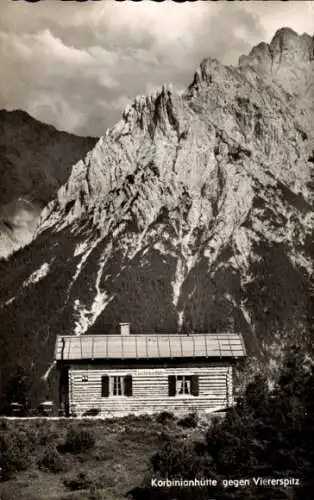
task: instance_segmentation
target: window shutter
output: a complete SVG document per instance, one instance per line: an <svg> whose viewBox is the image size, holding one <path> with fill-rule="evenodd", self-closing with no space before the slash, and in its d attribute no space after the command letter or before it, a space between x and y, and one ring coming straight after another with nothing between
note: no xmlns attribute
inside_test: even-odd
<svg viewBox="0 0 314 500"><path fill-rule="evenodd" d="M175 396L176 394L176 376L172 375L168 376L168 395L171 396Z"/></svg>
<svg viewBox="0 0 314 500"><path fill-rule="evenodd" d="M198 375L193 375L191 381L191 392L193 396L198 396L199 394L199 379Z"/></svg>
<svg viewBox="0 0 314 500"><path fill-rule="evenodd" d="M132 396L132 376L130 375L126 375L124 379L125 389L125 396Z"/></svg>
<svg viewBox="0 0 314 500"><path fill-rule="evenodd" d="M109 377L107 376L102 376L101 381L101 396L104 397L109 397Z"/></svg>

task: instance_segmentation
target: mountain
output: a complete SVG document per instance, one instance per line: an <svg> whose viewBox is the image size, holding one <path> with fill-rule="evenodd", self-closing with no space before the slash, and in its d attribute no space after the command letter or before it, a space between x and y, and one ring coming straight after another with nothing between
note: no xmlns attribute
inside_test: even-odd
<svg viewBox="0 0 314 500"><path fill-rule="evenodd" d="M112 333L120 321L129 321L134 332L221 331L242 331L248 350L256 362L272 368L277 366L286 347L295 341L310 349L313 343L311 294L313 265L313 173L314 148L311 125L313 88L310 84L313 67L313 39L306 35L299 36L289 29L283 29L276 33L271 43L258 45L234 67L223 66L217 60L207 59L202 62L187 90L180 95L167 85L153 95L139 97L126 109L120 122L104 135L90 152L73 166L70 177L42 212L34 240L0 267L1 381L3 402L18 366L34 381L47 372L53 357L56 334ZM33 383L33 394L40 389Z"/></svg>
<svg viewBox="0 0 314 500"><path fill-rule="evenodd" d="M60 132L53 127L39 122L21 110L10 111L0 110L0 176L1 180L0 189L0 257L7 257L15 250L31 241L42 208L55 197L58 189L67 181L73 165L94 147L97 139L78 137L65 132Z"/></svg>

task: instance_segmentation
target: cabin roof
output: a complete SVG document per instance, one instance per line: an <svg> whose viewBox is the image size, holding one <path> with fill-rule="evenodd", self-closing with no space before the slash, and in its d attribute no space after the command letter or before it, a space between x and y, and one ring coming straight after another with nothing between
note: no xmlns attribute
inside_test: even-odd
<svg viewBox="0 0 314 500"><path fill-rule="evenodd" d="M214 357L237 358L246 356L244 341L240 333L206 333L204 334L158 334L102 335L62 336L57 337L55 353L55 360L60 361L90 360L101 359L141 359L176 358L195 358Z"/></svg>

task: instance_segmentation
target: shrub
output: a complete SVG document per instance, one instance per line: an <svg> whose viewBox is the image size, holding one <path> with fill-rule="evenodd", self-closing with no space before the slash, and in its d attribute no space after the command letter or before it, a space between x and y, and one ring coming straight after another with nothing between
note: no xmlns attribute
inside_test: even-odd
<svg viewBox="0 0 314 500"><path fill-rule="evenodd" d="M197 427L198 423L198 417L197 413L194 412L189 414L178 421L178 425L185 428L193 428Z"/></svg>
<svg viewBox="0 0 314 500"><path fill-rule="evenodd" d="M98 415L101 413L101 409L99 408L92 408L90 409L85 412L84 411L83 417L97 416Z"/></svg>
<svg viewBox="0 0 314 500"><path fill-rule="evenodd" d="M51 445L53 446L56 441L57 441L59 437L59 433L50 429L42 429L39 436L39 444L42 446L46 447Z"/></svg>
<svg viewBox="0 0 314 500"><path fill-rule="evenodd" d="M156 416L156 421L159 423L163 424L163 425L169 422L169 421L173 421L175 418L175 416L170 412L164 411L160 413Z"/></svg>
<svg viewBox="0 0 314 500"><path fill-rule="evenodd" d="M72 491L89 489L92 485L92 481L86 472L80 472L73 477L65 478L63 482L64 486L70 490Z"/></svg>
<svg viewBox="0 0 314 500"><path fill-rule="evenodd" d="M29 441L27 433L18 431L16 432L9 432L0 436L0 468L2 471L2 477L6 477L15 472L25 470L29 467L30 459L30 454L34 449L34 444Z"/></svg>
<svg viewBox="0 0 314 500"><path fill-rule="evenodd" d="M64 452L75 453L80 453L91 450L95 445L95 438L92 432L88 431L89 430L77 429L71 427L67 433L66 441L64 445L58 447L58 451Z"/></svg>
<svg viewBox="0 0 314 500"><path fill-rule="evenodd" d="M98 489L94 486L92 486L89 492L88 496L88 500L106 500L107 497L105 497L101 490Z"/></svg>
<svg viewBox="0 0 314 500"><path fill-rule="evenodd" d="M51 446L46 449L46 450L42 458L39 463L39 467L43 469L45 469L53 473L57 473L61 472L64 468L64 462L61 455L58 452L55 447Z"/></svg>
<svg viewBox="0 0 314 500"><path fill-rule="evenodd" d="M179 439L171 439L151 458L151 462L154 472L161 477L181 478L190 479L194 477L201 476L205 466L207 467L207 463L204 457L199 457L196 452L194 444L185 440Z"/></svg>
<svg viewBox="0 0 314 500"><path fill-rule="evenodd" d="M75 492L74 490L72 493L67 492L64 496L60 497L60 500L87 500L86 496L83 497L81 492L79 491Z"/></svg>

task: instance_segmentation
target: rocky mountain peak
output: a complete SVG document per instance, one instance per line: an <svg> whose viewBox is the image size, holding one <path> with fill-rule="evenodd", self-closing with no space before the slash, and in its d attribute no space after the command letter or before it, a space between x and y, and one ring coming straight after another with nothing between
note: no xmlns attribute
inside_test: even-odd
<svg viewBox="0 0 314 500"><path fill-rule="evenodd" d="M314 87L313 83L314 79L314 38L306 33L300 35L290 28L283 28L278 30L269 44L263 42L254 47L248 55L241 56L239 60L239 69L253 81L258 77L262 78L267 85L278 91L281 98L286 101L286 105L296 117L299 123L310 137L314 139Z"/></svg>
<svg viewBox="0 0 314 500"><path fill-rule="evenodd" d="M153 137L155 133L159 132L165 134L176 128L179 124L179 120L175 117L175 109L181 106L179 104L180 99L171 85L164 85L149 95L136 97L133 103L127 107L123 113L122 119L112 130L107 133L107 136L116 138L135 130L135 128L139 129L142 133L147 133Z"/></svg>
<svg viewBox="0 0 314 500"><path fill-rule="evenodd" d="M308 63L312 62L314 58L314 38L307 34L298 35L295 31L290 28L282 28L277 31L269 44L262 42L252 49L248 56L241 56L239 60L239 65L242 66L249 65L261 68L275 73L281 65L293 65L305 62Z"/></svg>
<svg viewBox="0 0 314 500"><path fill-rule="evenodd" d="M293 64L304 61L305 62L311 62L314 58L314 42L312 37L307 34L299 35L293 30L289 28L283 28L277 31L270 44L269 47L274 65L287 64Z"/></svg>
<svg viewBox="0 0 314 500"><path fill-rule="evenodd" d="M85 138L56 130L53 126L41 123L22 110L0 110L0 176L1 180L0 193L0 257L7 257L13 252L31 241L42 209L56 194L61 185L65 183L69 176L73 165L95 145L96 139L91 137Z"/></svg>

